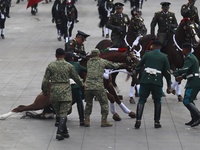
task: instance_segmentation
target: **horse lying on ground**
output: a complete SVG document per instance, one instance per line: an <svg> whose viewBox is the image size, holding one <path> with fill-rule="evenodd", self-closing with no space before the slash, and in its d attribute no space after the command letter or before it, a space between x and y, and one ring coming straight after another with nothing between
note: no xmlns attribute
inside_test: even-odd
<svg viewBox="0 0 200 150"><path fill-rule="evenodd" d="M37 95L33 103L29 105L20 105L17 107L13 109L9 112L5 114L0 115L0 120L4 120L9 117L17 114L18 113L19 113L27 111L34 111L43 109L49 105L50 103L50 101L49 96L45 96L42 92L38 95ZM47 118L51 118L53 117L53 113L42 113L41 112L40 117L38 115L38 118L44 118L44 119ZM24 115L31 115L28 113L26 114Z"/></svg>

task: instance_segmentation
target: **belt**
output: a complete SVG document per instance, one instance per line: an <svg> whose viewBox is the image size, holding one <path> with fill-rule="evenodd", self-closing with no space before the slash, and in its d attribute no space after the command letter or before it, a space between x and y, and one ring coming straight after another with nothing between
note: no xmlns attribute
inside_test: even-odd
<svg viewBox="0 0 200 150"><path fill-rule="evenodd" d="M158 73L162 74L160 73L162 72L156 69L147 67L148 68L143 69L147 72L146 73L153 75L156 75Z"/></svg>
<svg viewBox="0 0 200 150"><path fill-rule="evenodd" d="M186 76L187 79L192 77L199 76L199 73L192 73L194 74L190 74Z"/></svg>

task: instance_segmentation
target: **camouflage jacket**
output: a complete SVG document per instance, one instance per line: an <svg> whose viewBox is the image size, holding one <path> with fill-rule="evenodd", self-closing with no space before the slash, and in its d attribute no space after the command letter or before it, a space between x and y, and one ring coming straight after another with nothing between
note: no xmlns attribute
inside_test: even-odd
<svg viewBox="0 0 200 150"><path fill-rule="evenodd" d="M103 59L97 56L90 59L87 63L87 75L86 79L85 84L86 85L85 90L100 90L104 89L103 81L103 77L104 69L115 69L119 68L122 64L123 63L114 63L110 61Z"/></svg>
<svg viewBox="0 0 200 150"><path fill-rule="evenodd" d="M71 88L69 80L71 78L81 87L83 87L83 83L81 78L79 77L77 72L74 67L74 66L67 62L63 59L58 59L58 60L51 62L46 69L43 79L42 84L42 89L43 93L47 94L48 90L48 83L50 83L51 84L50 95L52 101L71 101Z"/></svg>

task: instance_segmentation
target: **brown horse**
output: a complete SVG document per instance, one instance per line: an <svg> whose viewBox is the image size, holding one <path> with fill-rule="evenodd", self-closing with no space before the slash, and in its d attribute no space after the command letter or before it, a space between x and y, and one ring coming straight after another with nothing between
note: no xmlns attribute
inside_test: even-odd
<svg viewBox="0 0 200 150"><path fill-rule="evenodd" d="M115 62L126 63L127 65L132 67L132 64L134 64L138 63L138 59L133 55L126 52L110 51L106 51L108 52L104 52L100 53L99 57L100 57L107 60ZM129 110L120 100L116 92L115 91L114 87L111 81L111 75L108 80L104 78L104 87L108 90L107 95L108 98L112 106L113 107L114 107L114 103L116 102L122 110L125 113L129 115L129 117L134 118L135 118L135 113ZM121 119L121 117L113 110L111 110L111 112L113 115L113 119L116 121L120 121ZM90 55L88 55L87 58L81 60L80 63L81 65L86 67L87 66L87 62L90 58Z"/></svg>

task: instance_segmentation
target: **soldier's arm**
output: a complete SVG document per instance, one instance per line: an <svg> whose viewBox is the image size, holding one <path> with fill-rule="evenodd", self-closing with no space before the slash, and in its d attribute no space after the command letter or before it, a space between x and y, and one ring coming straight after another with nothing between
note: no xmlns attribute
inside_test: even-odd
<svg viewBox="0 0 200 150"><path fill-rule="evenodd" d="M178 70L177 70L172 73L176 76L179 76L180 75L184 77L185 79L184 75L185 76L188 70L191 66L192 64L190 58L186 58L188 59L185 59L183 67Z"/></svg>
<svg viewBox="0 0 200 150"><path fill-rule="evenodd" d="M84 86L82 80L73 66L71 64L70 73L70 78L71 78L81 87L83 87Z"/></svg>
<svg viewBox="0 0 200 150"><path fill-rule="evenodd" d="M155 36L155 27L157 23L157 13L155 13L150 25L151 27L150 31L151 29L150 33L151 31L151 36Z"/></svg>
<svg viewBox="0 0 200 150"><path fill-rule="evenodd" d="M47 68L44 75L41 88L42 91L46 96L48 92L48 85L50 78L50 71L48 67Z"/></svg>
<svg viewBox="0 0 200 150"><path fill-rule="evenodd" d="M113 25L113 16L112 14L109 18L108 23L107 21L106 27L112 30L120 28L117 26Z"/></svg>

